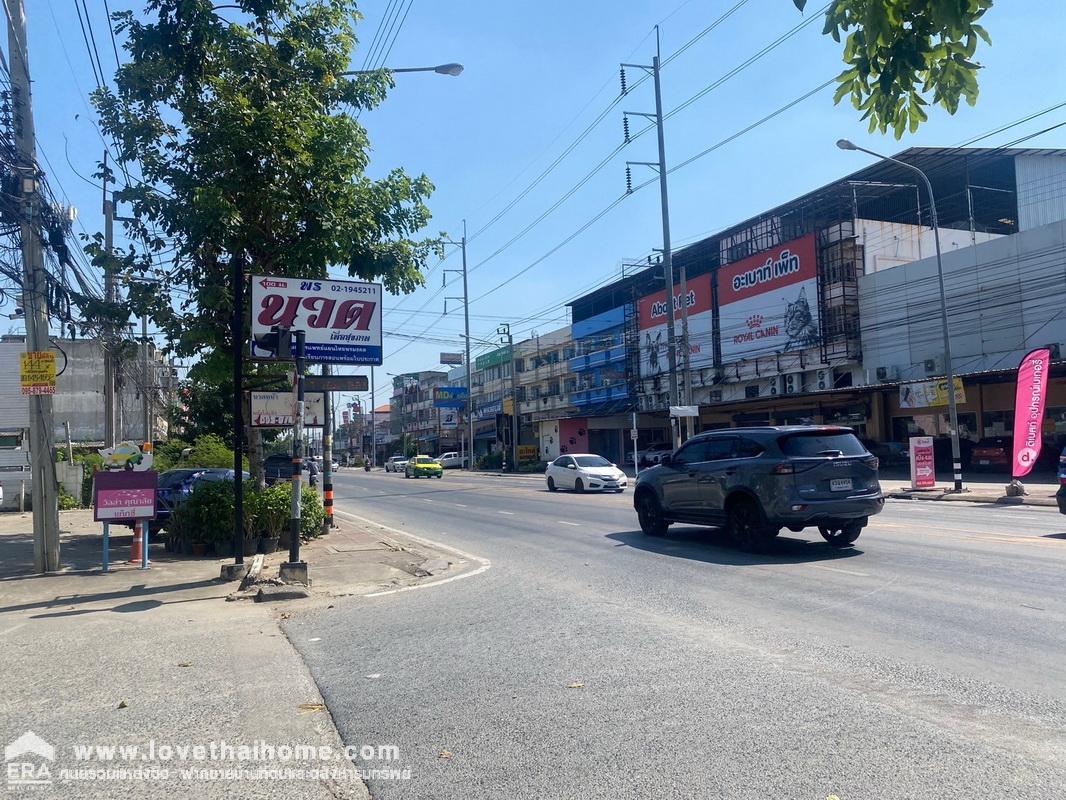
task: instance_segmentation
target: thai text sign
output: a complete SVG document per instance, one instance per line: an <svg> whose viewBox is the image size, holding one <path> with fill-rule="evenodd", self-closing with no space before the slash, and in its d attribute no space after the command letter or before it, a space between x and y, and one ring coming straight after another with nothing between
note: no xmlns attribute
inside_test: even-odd
<svg viewBox="0 0 1066 800"><path fill-rule="evenodd" d="M903 409L945 406L949 405L949 398L948 381L941 379L900 385L900 408ZM962 378L956 377L954 381L956 402L961 404L967 402Z"/></svg>
<svg viewBox="0 0 1066 800"><path fill-rule="evenodd" d="M305 331L305 357L308 362L322 363L382 365L381 303L382 289L380 284L349 281L313 280L279 277L252 276L252 358L272 358L274 353L261 350L255 343L255 337L269 334L274 326Z"/></svg>
<svg viewBox="0 0 1066 800"><path fill-rule="evenodd" d="M262 428L293 427L295 423L296 394L292 392L251 392L251 426ZM304 427L324 427L325 408L324 395L320 393L311 393L305 392Z"/></svg>
<svg viewBox="0 0 1066 800"><path fill-rule="evenodd" d="M20 382L22 395L54 395L56 391L56 354L52 351L41 351L39 352L24 352L20 354Z"/></svg>
<svg viewBox="0 0 1066 800"><path fill-rule="evenodd" d="M508 363L512 360L512 350L511 346L505 346L489 353L479 356L475 360L475 369L481 370Z"/></svg>
<svg viewBox="0 0 1066 800"><path fill-rule="evenodd" d="M811 234L721 267L717 274L721 355L724 362L788 351L800 351L818 344L820 340L818 283L815 236Z"/></svg>
<svg viewBox="0 0 1066 800"><path fill-rule="evenodd" d="M932 488L935 484L935 469L933 437L921 436L923 437L911 437L909 441L911 480L912 488L918 489L925 488Z"/></svg>
<svg viewBox="0 0 1066 800"><path fill-rule="evenodd" d="M1049 348L1039 348L1028 353L1022 360L1018 368L1014 422L1012 477L1019 478L1026 476L1034 467L1040 454L1042 443L1042 428L1051 355Z"/></svg>
<svg viewBox="0 0 1066 800"><path fill-rule="evenodd" d="M154 471L118 470L120 471L99 471L94 476L93 503L95 520L101 522L154 519L156 515L156 502L158 482L158 473Z"/></svg>

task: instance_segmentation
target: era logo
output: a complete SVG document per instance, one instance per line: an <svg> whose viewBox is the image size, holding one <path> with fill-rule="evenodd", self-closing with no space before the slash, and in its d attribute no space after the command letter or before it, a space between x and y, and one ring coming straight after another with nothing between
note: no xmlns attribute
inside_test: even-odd
<svg viewBox="0 0 1066 800"><path fill-rule="evenodd" d="M7 782L9 786L28 785L47 785L51 783L51 774L47 762L54 761L54 747L33 732L28 731L5 747L5 753ZM41 763L21 759L26 756L36 756Z"/></svg>

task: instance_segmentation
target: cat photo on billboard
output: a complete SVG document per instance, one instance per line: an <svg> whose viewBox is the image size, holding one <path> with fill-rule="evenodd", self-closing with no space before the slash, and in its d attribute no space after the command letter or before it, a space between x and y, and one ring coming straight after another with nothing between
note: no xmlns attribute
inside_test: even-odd
<svg viewBox="0 0 1066 800"><path fill-rule="evenodd" d="M798 350L816 345L819 340L819 334L812 315L806 294L806 286L803 286L794 302L788 302L784 318L784 327L789 339L785 347L785 351Z"/></svg>

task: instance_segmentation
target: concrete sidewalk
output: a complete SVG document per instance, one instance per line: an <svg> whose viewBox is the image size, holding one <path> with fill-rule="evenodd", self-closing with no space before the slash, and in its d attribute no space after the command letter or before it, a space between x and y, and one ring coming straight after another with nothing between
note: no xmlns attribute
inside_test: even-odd
<svg viewBox="0 0 1066 800"><path fill-rule="evenodd" d="M997 482L976 482L964 480L965 491L960 494L955 494L950 480L939 480L935 489L925 490L913 490L909 480L881 478L880 482L885 495L897 499L906 499L1012 505L1040 506L1057 508L1056 494L1059 488L1057 484L1042 482L1024 483L1027 495L1020 497L1006 497L1007 481Z"/></svg>
<svg viewBox="0 0 1066 800"><path fill-rule="evenodd" d="M314 585L313 597L293 605L225 601L238 584L218 581L221 560L165 554L161 545L151 546L152 569L143 571L127 563L131 535L113 536L112 573L100 573L100 529L84 510L61 515L63 571L45 576L32 575L32 522L29 515L0 515L0 671L5 689L0 699L0 744L7 745L31 731L56 749L54 761L29 755L26 761L50 767L51 786L7 786L13 797L110 798L119 796L229 798L368 798L364 782L343 752L343 745L385 745L389 742L342 742L303 661L280 630L278 621L309 604L330 602L332 596L411 585L462 560L345 522L329 535L304 546ZM160 758L158 746L221 748L220 741L231 747L261 742L274 747L298 745L329 749L326 762L321 750L286 759L275 752L259 760L241 759L234 752L221 759ZM141 755L155 742L153 757L76 759L74 746L137 746ZM111 778L76 780L62 770L109 769ZM256 769L290 769L287 779L250 779ZM270 556L272 564L286 557L281 553ZM180 770L217 770L182 775Z"/></svg>

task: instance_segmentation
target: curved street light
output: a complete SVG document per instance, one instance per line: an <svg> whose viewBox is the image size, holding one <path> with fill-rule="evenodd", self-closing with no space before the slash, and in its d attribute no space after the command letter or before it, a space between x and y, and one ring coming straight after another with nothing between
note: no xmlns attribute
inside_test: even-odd
<svg viewBox="0 0 1066 800"><path fill-rule="evenodd" d="M428 72L451 76L459 76L464 70L464 66L458 63L451 62L435 66L423 67L401 68L383 68L386 72L395 73ZM380 71L381 70L357 70L338 73L342 76L348 76L368 74Z"/></svg>
<svg viewBox="0 0 1066 800"><path fill-rule="evenodd" d="M951 438L953 465L954 491L958 493L963 491L956 395L949 331L945 285L937 213L932 185L926 173L916 166L857 145L846 138L837 140L837 147L843 150L858 151L911 170L920 176L928 192L930 204L930 218L934 235L940 299L940 311L949 405L949 423Z"/></svg>

